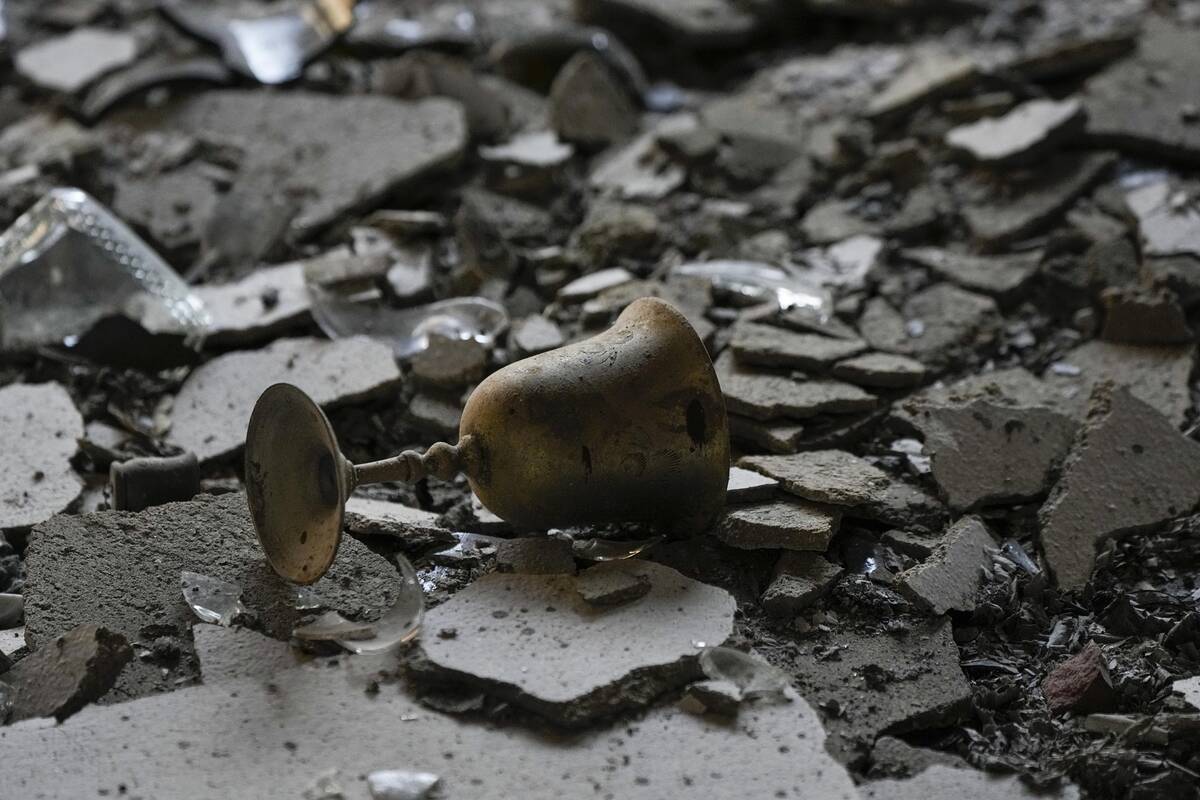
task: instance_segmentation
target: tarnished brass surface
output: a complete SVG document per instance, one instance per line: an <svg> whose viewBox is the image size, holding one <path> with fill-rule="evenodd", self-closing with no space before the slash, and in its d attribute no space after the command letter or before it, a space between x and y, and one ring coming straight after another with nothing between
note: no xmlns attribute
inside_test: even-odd
<svg viewBox="0 0 1200 800"><path fill-rule="evenodd" d="M540 528L597 522L638 521L657 523L678 531L701 531L714 521L724 504L729 465L729 437L724 401L709 356L694 330L677 310L661 300L646 298L632 302L609 330L590 339L516 362L486 378L470 396L460 422L460 434L478 440L480 465L467 476L484 506L519 527Z"/></svg>
<svg viewBox="0 0 1200 800"><path fill-rule="evenodd" d="M459 444L436 443L424 455L408 450L394 457L354 467L340 454L332 428L320 408L300 388L276 383L261 395L251 416L246 442L245 469L248 499L255 527L269 562L278 574L297 583L313 583L328 569L336 554L347 496L361 483L417 480L430 474L447 479L462 470L486 507L515 526L532 529L605 522L649 522L675 532L700 532L715 522L724 504L729 468L729 436L724 401L708 353L687 320L667 303L646 297L631 304L608 331L587 340L511 364L484 380L470 397L461 419Z"/></svg>

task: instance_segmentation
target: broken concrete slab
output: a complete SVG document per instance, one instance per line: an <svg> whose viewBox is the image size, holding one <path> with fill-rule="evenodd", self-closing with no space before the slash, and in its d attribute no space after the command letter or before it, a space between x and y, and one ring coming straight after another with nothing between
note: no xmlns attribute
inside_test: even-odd
<svg viewBox="0 0 1200 800"><path fill-rule="evenodd" d="M649 593L653 585L650 579L635 561L630 559L605 562L600 563L583 571L576 582L576 589L585 602L598 607L606 607L624 604L638 599Z"/></svg>
<svg viewBox="0 0 1200 800"><path fill-rule="evenodd" d="M1200 256L1200 210L1196 206L1196 186L1181 186L1165 179L1136 188L1125 195L1126 205L1136 218L1144 256L1156 257L1181 255Z"/></svg>
<svg viewBox="0 0 1200 800"><path fill-rule="evenodd" d="M1041 688L1047 704L1054 713L1072 711L1083 714L1105 712L1115 710L1119 697L1113 685L1105 657L1097 644L1090 640L1080 652L1053 668L1043 681Z"/></svg>
<svg viewBox="0 0 1200 800"><path fill-rule="evenodd" d="M1057 800L1079 800L1079 791L1074 786L1068 785L1050 794L1030 787L1017 775L997 775L966 767L958 768L941 764L933 764L913 778L872 781L858 788L864 800L946 800L968 797L978 800L1033 800L1053 798Z"/></svg>
<svg viewBox="0 0 1200 800"><path fill-rule="evenodd" d="M785 491L813 502L842 506L856 506L872 502L892 482L888 475L865 460L844 451L837 450L806 451L791 455L753 456L742 457L738 464L778 480Z"/></svg>
<svg viewBox="0 0 1200 800"><path fill-rule="evenodd" d="M740 549L780 549L824 552L840 524L840 513L836 509L808 502L789 500L776 500L763 503L731 507L714 530L714 535L727 544Z"/></svg>
<svg viewBox="0 0 1200 800"><path fill-rule="evenodd" d="M961 289L949 283L938 283L909 297L899 312L882 297L874 297L867 304L859 322L862 335L875 349L913 357L931 367L943 368L961 360L969 353L990 344L999 333L1000 313L993 298Z"/></svg>
<svg viewBox="0 0 1200 800"><path fill-rule="evenodd" d="M1086 419L1063 466L1062 475L1039 513L1043 551L1062 590L1080 589L1089 581L1096 558L1096 547L1108 538L1156 524L1190 511L1200 500L1200 444L1181 435L1169 419L1125 389L1104 381L1093 390Z"/></svg>
<svg viewBox="0 0 1200 800"><path fill-rule="evenodd" d="M14 65L19 73L29 81L43 88L66 93L74 93L109 71L127 65L136 58L138 49L137 39L132 33L89 27L78 27L69 33L41 41L23 48L14 54Z"/></svg>
<svg viewBox="0 0 1200 800"><path fill-rule="evenodd" d="M206 624L197 624L192 627L193 642L202 680L207 684L211 684L253 678L266 682L284 670L293 668L303 663L301 655L288 642L270 638L252 629Z"/></svg>
<svg viewBox="0 0 1200 800"><path fill-rule="evenodd" d="M98 625L80 625L36 650L3 675L4 681L11 689L12 710L10 719L14 722L37 717L53 717L60 722L101 697L112 688L121 670L134 656L125 636Z"/></svg>
<svg viewBox="0 0 1200 800"><path fill-rule="evenodd" d="M196 619L180 592L180 574L184 569L242 586L242 600L267 635L287 640L301 613L295 609L294 587L275 574L262 553L243 494L231 493L153 507L139 513L106 511L78 516L58 516L34 529L27 548L26 629L31 647L42 647L66 631L83 624L102 624L134 642L145 642L161 636L173 636L188 651L187 635ZM327 606L351 618L376 618L393 605L400 583L393 567L356 540L345 537L330 571L311 588ZM151 691L172 689L194 677L194 663L182 657L165 676L156 664L135 660L125 669L113 695L125 700ZM129 564L153 564L155 569L131 570Z"/></svg>
<svg viewBox="0 0 1200 800"><path fill-rule="evenodd" d="M118 217L135 228L146 233L152 242L169 251L198 246L220 200L216 183L199 169L190 166L170 171L140 175L121 175L117 179L112 208Z"/></svg>
<svg viewBox="0 0 1200 800"><path fill-rule="evenodd" d="M361 95L343 97L307 92L265 93L255 91L223 90L191 95L150 114L144 109L114 115L109 122L139 129L147 126L178 130L218 145L235 145L243 150L242 160L230 195L261 199L254 206L265 205L265 198L286 196L298 199L299 205L289 223L294 236L307 237L352 209L364 207L394 192L416 188L432 174L453 165L463 155L467 142L467 128L461 104L442 97L409 102L381 96Z"/></svg>
<svg viewBox="0 0 1200 800"><path fill-rule="evenodd" d="M11 766L6 772L6 785L26 796L79 797L118 793L118 786L135 787L140 795L195 800L214 796L301 797L316 775L334 767L344 776L366 775L404 755L404 764L436 770L449 797L466 793L476 800L499 800L518 796L536 800L550 800L593 788L630 800L651 800L690 789L716 796L813 794L832 800L857 800L850 775L823 750L824 734L817 714L804 702L743 707L732 725L667 707L654 709L630 728L626 725L565 737L550 737L514 726L499 729L431 711L403 691L368 692L369 679L341 668L285 670L266 687L258 678L188 688L114 707L87 709L60 727L33 720L0 731ZM178 758L182 741L190 757ZM46 771L44 764L52 761L62 767ZM170 766L147 771L146 763ZM200 744L221 741L219 749Z"/></svg>
<svg viewBox="0 0 1200 800"><path fill-rule="evenodd" d="M855 339L840 339L805 333L799 333L772 325L746 322L735 325L730 346L740 363L773 367L791 367L803 370L826 370L838 361L861 353L868 348L865 342Z"/></svg>
<svg viewBox="0 0 1200 800"><path fill-rule="evenodd" d="M566 303L579 303L596 296L602 292L625 284L634 280L634 275L622 268L616 267L596 271L582 276L572 281L559 289L557 295L560 301Z"/></svg>
<svg viewBox="0 0 1200 800"><path fill-rule="evenodd" d="M730 468L726 499L728 503L742 503L759 501L768 499L774 496L779 483L774 479L755 471L735 466Z"/></svg>
<svg viewBox="0 0 1200 800"><path fill-rule="evenodd" d="M280 334L303 324L309 320L311 300L305 280L304 264L297 262L258 269L239 281L223 284L197 286L192 291L209 313L211 321L205 343L215 346L244 345L272 340Z"/></svg>
<svg viewBox="0 0 1200 800"><path fill-rule="evenodd" d="M696 129L699 122L694 114L675 114L664 118L650 132L643 134L627 144L600 158L589 177L589 185L600 194L628 200L655 200L664 198L683 184L687 177L687 170L669 158L657 143L659 137L666 134L683 132Z"/></svg>
<svg viewBox="0 0 1200 800"><path fill-rule="evenodd" d="M386 394L398 386L400 375L389 344L365 337L353 337L332 341L309 338L281 339L260 350L232 353L215 358L193 371L181 388L174 401L169 439L171 443L196 454L202 463L233 454L242 447L251 410L261 393L272 384L282 382L295 384L309 394L320 405L351 403Z"/></svg>
<svg viewBox="0 0 1200 800"><path fill-rule="evenodd" d="M927 101L964 90L979 76L978 64L968 56L954 54L937 47L917 49L911 60L869 103L866 110L867 116L879 120L898 117L908 113Z"/></svg>
<svg viewBox="0 0 1200 800"><path fill-rule="evenodd" d="M696 655L703 646L723 643L732 633L735 602L725 590L696 582L661 564L638 561L635 568L652 583L649 593L635 601L599 612L581 598L574 575L524 575L493 573L480 578L426 614L424 624L430 631L448 627L470 632L469 636L423 639L420 646L426 663L414 668L427 678L472 685L565 725L581 725L649 702L660 693L697 677Z"/></svg>
<svg viewBox="0 0 1200 800"><path fill-rule="evenodd" d="M1176 680L1172 685L1173 691L1182 695L1184 701L1190 705L1198 711L1200 711L1200 676L1181 680Z"/></svg>
<svg viewBox="0 0 1200 800"><path fill-rule="evenodd" d="M825 413L840 414L871 410L879 403L876 397L851 384L826 379L798 380L779 374L751 371L736 364L731 351L726 351L716 360L716 372L730 412L761 420L770 420L782 417L805 418Z"/></svg>
<svg viewBox="0 0 1200 800"><path fill-rule="evenodd" d="M1104 340L1128 344L1151 345L1178 345L1194 341L1195 336L1188 324L1184 310L1177 301L1174 292L1164 287L1148 288L1136 285L1106 289L1101 296L1104 307L1104 320L1101 336Z"/></svg>
<svg viewBox="0 0 1200 800"><path fill-rule="evenodd" d="M588 147L599 148L621 142L636 133L639 122L639 114L626 87L619 81L606 61L594 52L580 51L561 68L550 89L547 120L562 140Z"/></svg>
<svg viewBox="0 0 1200 800"><path fill-rule="evenodd" d="M1195 30L1168 17L1149 15L1143 25L1136 55L1124 59L1090 80L1085 86L1083 95L1088 114L1087 135L1098 143L1144 154L1194 163L1200 161L1200 127L1186 118L1180 110L1196 100L1194 77L1200 69L1200 54L1195 45Z"/></svg>
<svg viewBox="0 0 1200 800"><path fill-rule="evenodd" d="M728 419L731 437L736 441L746 443L757 449L776 454L793 453L800 449L806 426L789 420L763 421L754 419L729 412Z"/></svg>
<svg viewBox="0 0 1200 800"><path fill-rule="evenodd" d="M905 356L886 353L867 353L836 363L831 372L832 376L852 384L869 388L896 389L917 387L923 383L928 371L921 362Z"/></svg>
<svg viewBox="0 0 1200 800"><path fill-rule="evenodd" d="M979 292L1003 299L1012 297L1024 287L1037 272L1041 262L1042 254L1040 250L1002 255L988 256L956 252L934 247L907 248L900 253L903 257L929 269L946 279L968 290Z"/></svg>
<svg viewBox="0 0 1200 800"><path fill-rule="evenodd" d="M1086 413L1088 400L1094 387L1102 381L1112 381L1119 386L1127 386L1134 396L1151 406L1177 425L1182 425L1191 406L1189 382L1196 355L1195 345L1163 346L1144 346L1093 340L1070 351L1058 364L1052 365L1043 376L1044 383L1054 391L1061 406L1082 418Z"/></svg>
<svg viewBox="0 0 1200 800"><path fill-rule="evenodd" d="M416 555L431 549L442 549L454 545L456 541L454 534L440 523L438 514L410 507L400 503L363 497L352 496L346 502L344 524L347 531L358 536L384 536L394 538L403 552Z"/></svg>
<svg viewBox="0 0 1200 800"><path fill-rule="evenodd" d="M566 341L563 333L553 321L540 314L534 314L514 322L511 327L508 339L509 347L518 358L552 350L563 345Z"/></svg>
<svg viewBox="0 0 1200 800"><path fill-rule="evenodd" d="M939 765L965 769L970 768L967 762L957 755L923 747L916 747L896 737L890 736L880 736L871 749L871 764L868 774L871 778L909 777L920 773L932 766ZM875 784L869 783L864 785L864 792L868 791Z"/></svg>
<svg viewBox="0 0 1200 800"><path fill-rule="evenodd" d="M780 557L775 567L773 579L761 596L760 601L762 608L768 615L781 618L794 617L817 600L841 575L843 568L828 561L819 553L792 551L786 551Z"/></svg>
<svg viewBox="0 0 1200 800"><path fill-rule="evenodd" d="M824 720L829 736L826 747L843 763L866 753L879 732L900 733L950 725L967 712L972 691L959 664L959 653L948 617L915 622L903 634L883 633L876 628L861 630L846 624L797 650L792 671L797 677L796 688L804 699L825 711ZM834 658L827 655L830 647L836 651Z"/></svg>
<svg viewBox="0 0 1200 800"><path fill-rule="evenodd" d="M0 530L26 527L37 524L66 509L81 495L83 484L70 463L84 434L83 419L66 390L57 383L13 384L0 389L0 441L6 442L0 453Z"/></svg>
<svg viewBox="0 0 1200 800"><path fill-rule="evenodd" d="M1032 161L1082 132L1086 116L1082 103L1078 98L1068 98L1063 100L1037 99L1024 102L1001 117L987 118L953 128L945 135L945 142L951 148L967 155L975 161L991 166L1010 165Z"/></svg>
<svg viewBox="0 0 1200 800"><path fill-rule="evenodd" d="M971 612L975 609L979 592L984 580L983 570L991 565L992 558L989 549L995 548L995 542L981 519L973 516L960 519L946 532L925 562L902 572L896 578L896 584L903 595L935 615L941 615L950 611Z"/></svg>
<svg viewBox="0 0 1200 800"><path fill-rule="evenodd" d="M1011 182L1001 194L993 188L986 190L986 199L968 203L960 212L975 239L986 248L996 248L1034 236L1051 225L1068 210L1075 200L1100 182L1114 166L1116 159L1113 153L1094 152L1082 154L1067 153Z"/></svg>
<svg viewBox="0 0 1200 800"><path fill-rule="evenodd" d="M931 472L946 502L952 509L963 511L990 505L1025 502L1041 496L1048 490L1051 476L1070 448L1077 425L1075 419L1044 407L1015 407L982 400L974 400L963 404L919 406L914 417L924 436L925 446L931 457Z"/></svg>
<svg viewBox="0 0 1200 800"><path fill-rule="evenodd" d="M576 568L570 541L552 536L532 536L513 539L505 539L497 544L495 559L496 569L500 572L533 575L574 574Z"/></svg>
<svg viewBox="0 0 1200 800"><path fill-rule="evenodd" d="M474 339L449 338L442 336L433 335L428 337L429 345L414 355L410 361L413 377L424 385L444 389L456 389L478 382L486 371L490 352L489 348Z"/></svg>

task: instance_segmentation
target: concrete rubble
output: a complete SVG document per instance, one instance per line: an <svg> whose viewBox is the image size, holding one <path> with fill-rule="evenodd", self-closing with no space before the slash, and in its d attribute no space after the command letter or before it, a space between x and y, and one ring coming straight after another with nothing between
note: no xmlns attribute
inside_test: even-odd
<svg viewBox="0 0 1200 800"><path fill-rule="evenodd" d="M924 562L901 573L895 579L901 593L910 598L915 603L938 616L951 611L970 612L975 609L980 589L984 582L983 571L991 565L991 555L989 550L995 546L995 541L982 521L976 517L965 517L950 527Z"/></svg>
<svg viewBox="0 0 1200 800"><path fill-rule="evenodd" d="M83 486L70 463L84 434L83 419L66 390L57 383L9 385L0 390L0 435L7 444L0 456L0 530L26 527L42 522L71 505L80 496Z"/></svg>
<svg viewBox="0 0 1200 800"><path fill-rule="evenodd" d="M1048 793L1029 788L1016 776L992 775L979 771L934 764L913 778L901 780L884 780L867 784L860 790L864 800L946 800L968 796L980 800L1002 800L1048 798L1059 800L1078 800L1080 792L1072 785Z"/></svg>
<svg viewBox="0 0 1200 800"><path fill-rule="evenodd" d="M124 636L97 625L81 625L69 631L23 660L3 675L5 684L10 687L12 705L10 720L14 722L39 717L52 717L61 722L106 693L114 684L120 671L134 655Z"/></svg>

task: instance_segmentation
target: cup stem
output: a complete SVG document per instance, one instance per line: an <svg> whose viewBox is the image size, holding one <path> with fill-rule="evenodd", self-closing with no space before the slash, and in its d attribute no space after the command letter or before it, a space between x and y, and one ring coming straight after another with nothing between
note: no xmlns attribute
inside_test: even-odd
<svg viewBox="0 0 1200 800"><path fill-rule="evenodd" d="M440 442L433 444L424 454L414 450L406 450L391 458L352 466L352 486L389 481L412 483L431 474L446 481L465 469L464 452L469 445L471 437L462 438L457 445Z"/></svg>

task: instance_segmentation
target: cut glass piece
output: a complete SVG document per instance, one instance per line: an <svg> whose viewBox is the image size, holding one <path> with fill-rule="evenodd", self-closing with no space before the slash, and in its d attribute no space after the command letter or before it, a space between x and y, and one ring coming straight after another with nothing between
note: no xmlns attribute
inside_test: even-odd
<svg viewBox="0 0 1200 800"><path fill-rule="evenodd" d="M184 599L199 619L207 623L229 626L241 615L247 612L241 600L242 588L236 584L189 571L182 571L181 576L181 586Z"/></svg>

